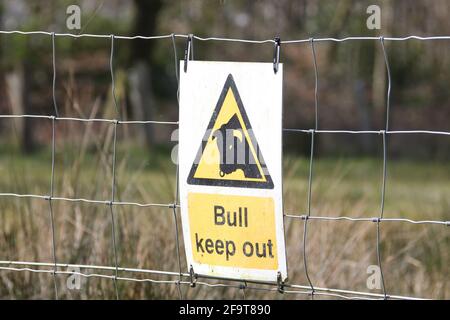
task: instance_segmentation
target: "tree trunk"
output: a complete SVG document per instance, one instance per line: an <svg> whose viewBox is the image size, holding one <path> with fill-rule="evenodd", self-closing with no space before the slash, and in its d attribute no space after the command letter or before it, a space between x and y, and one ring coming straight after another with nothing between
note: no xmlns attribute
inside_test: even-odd
<svg viewBox="0 0 450 320"><path fill-rule="evenodd" d="M129 91L130 100L134 117L139 120L149 120L153 119L153 112L152 107L156 104L153 97L149 65L143 61L139 61L133 65L129 72L129 83L130 87ZM153 130L151 125L143 125L141 132L140 139L143 144L144 140L149 150L154 143Z"/></svg>
<svg viewBox="0 0 450 320"><path fill-rule="evenodd" d="M356 78L354 85L354 90L355 102L359 111L359 116L360 130L371 130L371 112L370 103L368 100L367 83L364 79ZM362 134L360 138L361 151L367 154L373 150L373 141L370 135Z"/></svg>
<svg viewBox="0 0 450 320"><path fill-rule="evenodd" d="M15 115L30 114L30 91L31 87L30 80L31 68L27 62L23 62L25 64L16 66L11 72L6 75L5 79L12 112ZM16 118L14 123L16 130L22 151L26 153L31 153L34 149L34 145L32 125L31 119L27 118Z"/></svg>
<svg viewBox="0 0 450 320"><path fill-rule="evenodd" d="M151 68L152 52L154 41L138 40L132 42L132 50L130 58L131 65L129 73L130 95L130 100L134 116L139 120L151 120L155 103L152 87ZM133 29L133 34L138 35L154 35L156 27L156 18L162 6L162 1L158 0L151 1L143 0L135 0L135 23ZM152 126L144 124L142 132L148 147L150 148L154 142Z"/></svg>

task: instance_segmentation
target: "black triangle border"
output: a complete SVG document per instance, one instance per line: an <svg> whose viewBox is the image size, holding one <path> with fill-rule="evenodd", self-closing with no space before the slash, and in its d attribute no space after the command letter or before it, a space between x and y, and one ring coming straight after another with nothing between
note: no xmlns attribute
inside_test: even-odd
<svg viewBox="0 0 450 320"><path fill-rule="evenodd" d="M273 189L274 185L272 180L270 174L265 174L266 182L253 181L225 180L202 178L195 178L194 176L199 162L207 143L209 130L213 128L219 114L229 88L232 90L238 106L238 108L241 114L247 129L251 129L252 128L233 78L232 74L229 74L224 85L210 121L204 135L202 142L188 176L187 183L189 184L210 186L233 187L252 188L269 189ZM259 146L252 130L249 134L252 143L255 149L259 151ZM260 150L258 158L263 169L263 175L265 170L268 172L261 150Z"/></svg>

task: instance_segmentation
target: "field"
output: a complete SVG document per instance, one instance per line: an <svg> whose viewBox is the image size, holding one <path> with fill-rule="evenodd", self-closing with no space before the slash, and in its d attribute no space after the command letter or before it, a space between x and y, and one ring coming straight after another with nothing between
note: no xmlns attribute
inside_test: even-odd
<svg viewBox="0 0 450 320"><path fill-rule="evenodd" d="M446 225L413 225L407 222L381 222L381 253L387 293L432 298L450 298L449 274L450 256L450 236ZM307 248L308 268L314 286L375 292L382 290L369 290L366 285L368 265L377 265L376 246L376 224L372 222L310 220L308 224ZM319 155L314 163L312 198L312 216L376 217L380 213L382 165L381 157L366 158L338 157L326 158ZM416 220L450 220L450 163L389 160L385 214L387 218L408 218ZM178 271L173 211L168 208L127 206L114 206L119 266L123 267ZM60 197L105 200L111 199L111 127L104 126L98 133L99 141L87 137L58 140L56 144L54 196ZM110 214L108 205L54 200L53 205L57 261L63 263L114 265ZM167 147L155 147L150 153L138 147L124 143L121 135L117 147L116 180L116 200L143 203L173 203L175 191L175 166L170 159L171 150ZM52 262L51 234L48 201L41 199L0 197L0 260L14 260ZM51 163L51 148L43 145L33 155L23 155L12 141L3 141L0 156L0 192L47 195L50 191ZM284 158L284 205L286 214L302 215L306 213L309 159L288 153ZM54 298L52 274L44 273L15 272L0 270L0 298ZM303 262L303 219L285 217L289 278L290 283L307 285ZM67 275L57 275L59 294L61 298L115 298L113 280L93 277L82 278L81 290L69 290L66 286ZM120 297L125 299L178 298L176 285L118 281ZM184 296L192 298L243 298L242 290L228 288L199 286L193 288L182 286ZM293 295L247 289L245 293L247 298L310 298L305 295ZM186 270L183 246L181 242L182 270ZM147 276L121 273L120 276ZM161 275L154 279L168 279Z"/></svg>
<svg viewBox="0 0 450 320"><path fill-rule="evenodd" d="M179 280L177 272L187 272L177 199L176 166L172 161L180 110L180 83L184 70L185 47L190 44L191 61L267 62L271 71L274 55L283 65L283 126L284 130L283 181L284 220L289 283L307 286L310 280L315 287L342 289L382 294L384 290L368 288L369 269L379 264L380 252L387 294L450 300L450 103L450 46L449 1L379 1L380 27L369 28L371 1L322 1L318 0L278 1L144 1L79 1L81 25L76 29L69 28L69 1L0 1L0 149L0 299L54 299L56 286L60 299L116 299L116 294L123 299L179 299L179 286L148 281ZM180 285L184 299L311 299L311 294L278 293L275 286L241 289L242 283L201 279L204 283L191 288L187 282ZM57 275L50 274L55 255L57 262L92 266L82 270L81 288L69 290L67 266L60 266ZM170 271L172 276L141 272L118 272L125 280L113 281L115 262L121 267ZM309 188L311 133L294 130L316 128L312 188ZM384 190L382 138L387 137L387 181ZM275 35L282 37L281 51L274 50ZM7 263L12 261L31 262L35 265ZM378 221L383 206L386 220ZM312 218L303 221L309 207ZM135 123L109 121L105 119L128 120ZM333 297L316 295L316 300Z"/></svg>

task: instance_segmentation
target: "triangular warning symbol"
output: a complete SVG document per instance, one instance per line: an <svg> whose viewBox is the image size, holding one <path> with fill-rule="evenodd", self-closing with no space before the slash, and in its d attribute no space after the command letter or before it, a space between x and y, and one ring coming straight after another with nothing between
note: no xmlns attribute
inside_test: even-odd
<svg viewBox="0 0 450 320"><path fill-rule="evenodd" d="M232 76L230 73L225 83L218 101L189 174L187 181L190 184L231 187L240 187L273 189L274 185L265 163L261 152Z"/></svg>

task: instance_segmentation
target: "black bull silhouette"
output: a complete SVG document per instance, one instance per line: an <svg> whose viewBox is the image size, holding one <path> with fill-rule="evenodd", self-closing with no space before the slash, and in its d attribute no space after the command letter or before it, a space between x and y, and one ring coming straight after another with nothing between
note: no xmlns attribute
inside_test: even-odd
<svg viewBox="0 0 450 320"><path fill-rule="evenodd" d="M220 153L220 176L222 177L239 169L242 170L246 178L262 178L261 173L256 163L254 156L249 147L249 145L236 114L234 114L227 123L222 125L219 129L215 130L212 135L212 140L216 140L217 146ZM259 150L255 150L258 156Z"/></svg>

